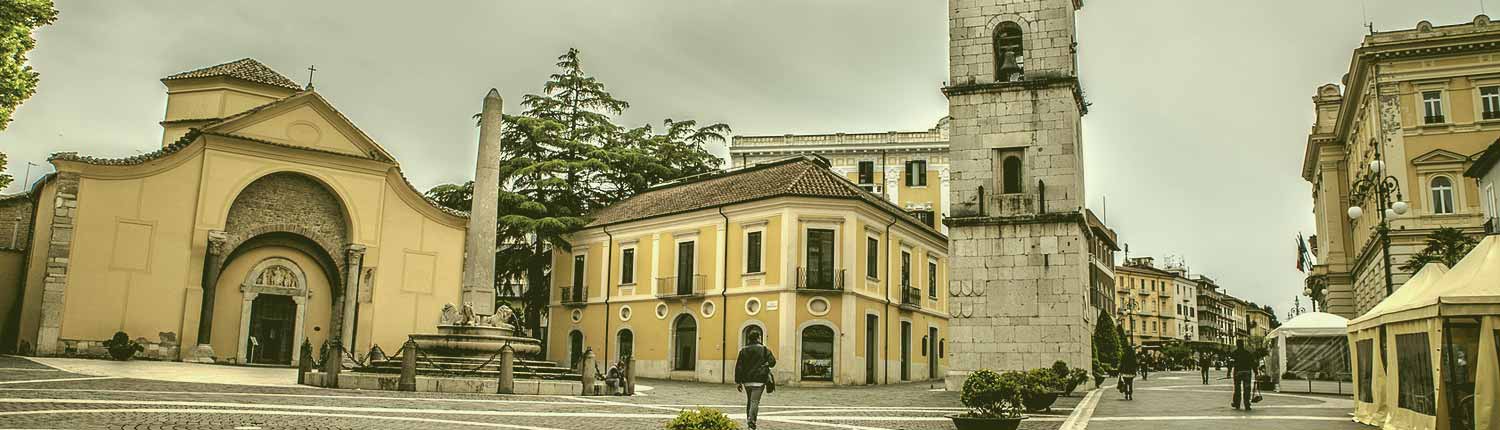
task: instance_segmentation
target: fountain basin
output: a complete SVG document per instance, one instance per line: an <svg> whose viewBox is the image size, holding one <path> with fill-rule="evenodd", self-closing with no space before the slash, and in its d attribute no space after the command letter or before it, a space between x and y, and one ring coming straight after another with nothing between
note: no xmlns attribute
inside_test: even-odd
<svg viewBox="0 0 1500 430"><path fill-rule="evenodd" d="M486 358L493 356L508 344L519 355L533 355L541 352L541 340L514 335L514 330L507 324L500 327L444 325L438 325L438 334L425 333L408 335L424 353L431 356Z"/></svg>

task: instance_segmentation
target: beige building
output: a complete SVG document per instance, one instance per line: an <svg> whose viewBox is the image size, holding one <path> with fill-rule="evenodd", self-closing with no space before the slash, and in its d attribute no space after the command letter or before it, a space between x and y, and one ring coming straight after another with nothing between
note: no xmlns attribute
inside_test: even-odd
<svg viewBox="0 0 1500 430"><path fill-rule="evenodd" d="M854 133L764 136L734 136L729 146L730 166L739 167L801 155L817 155L829 160L833 170L874 194L882 196L940 231L947 232L947 227L942 222L948 215L949 171L948 149L949 118L943 118L930 130L914 132Z"/></svg>
<svg viewBox="0 0 1500 430"><path fill-rule="evenodd" d="M1329 312L1352 318L1364 313L1387 295L1385 257L1377 227L1383 212L1373 191L1355 199L1360 184L1393 177L1398 193L1391 197L1406 204L1405 214L1390 213L1391 289L1398 288L1411 274L1398 270L1408 257L1423 247L1426 235L1438 227L1453 227L1478 234L1483 228L1482 195L1473 181L1462 180L1469 161L1500 135L1500 57L1494 56L1493 44L1500 41L1500 26L1479 15L1473 22L1435 27L1424 20L1411 29L1372 33L1356 49L1341 84L1322 85L1313 96L1315 119L1306 144L1302 175L1311 185L1317 234L1310 242L1317 262L1306 281ZM1361 216L1351 219L1350 206L1362 207ZM1378 159L1382 168L1378 173L1371 166Z"/></svg>
<svg viewBox="0 0 1500 430"><path fill-rule="evenodd" d="M1176 273L1155 267L1154 259L1150 257L1135 257L1115 269L1117 292L1115 300L1119 311L1121 326L1135 345L1158 345L1168 341L1186 339L1180 321L1184 318L1177 301Z"/></svg>
<svg viewBox="0 0 1500 430"><path fill-rule="evenodd" d="M947 239L937 230L829 168L826 159L804 156L742 167L724 172L661 185L597 212L590 226L570 236L571 249L555 251L548 356L556 362L575 363L583 352L591 349L602 362L614 362L625 356L634 357L641 377L732 383L736 354L750 332L758 332L777 357L776 380L793 385L892 383L940 378L947 370L950 350Z"/></svg>
<svg viewBox="0 0 1500 430"><path fill-rule="evenodd" d="M431 331L444 304L459 302L467 217L431 204L404 179L398 162L316 91L301 86L250 58L165 77L166 111L158 150L129 158L103 159L68 152L49 158L56 170L20 195L0 197L0 306L5 306L4 348L43 355L103 355L101 343L119 330L146 343L145 357L294 365L297 346L305 340L315 345L336 336L360 356L376 344L394 352L411 332Z"/></svg>

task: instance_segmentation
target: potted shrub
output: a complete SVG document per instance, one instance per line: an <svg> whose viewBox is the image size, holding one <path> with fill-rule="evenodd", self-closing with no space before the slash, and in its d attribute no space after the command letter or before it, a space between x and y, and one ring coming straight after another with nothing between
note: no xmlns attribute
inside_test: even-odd
<svg viewBox="0 0 1500 430"><path fill-rule="evenodd" d="M1079 368L1074 368L1070 370L1066 379L1067 383L1065 386L1064 395L1071 395L1076 390L1078 386L1090 379L1089 372Z"/></svg>
<svg viewBox="0 0 1500 430"><path fill-rule="evenodd" d="M1051 406L1063 392L1063 379L1058 377L1050 368L1037 368L1024 373L1024 382L1022 392L1022 401L1027 411L1034 411L1050 410Z"/></svg>
<svg viewBox="0 0 1500 430"><path fill-rule="evenodd" d="M1002 374L986 369L982 369L970 374L963 384L961 395L961 403L970 410L962 415L949 415L958 430L1015 430L1026 417L1021 413L1023 406L1021 401L1022 389L1026 382L1023 373L1013 371Z"/></svg>
<svg viewBox="0 0 1500 430"><path fill-rule="evenodd" d="M695 410L684 410L665 426L666 430L739 430L738 424L722 412L711 408L700 408Z"/></svg>
<svg viewBox="0 0 1500 430"><path fill-rule="evenodd" d="M123 361L129 360L135 354L139 352L144 351L144 347L138 343L130 339L124 331L119 331L114 334L112 338L103 343L110 355L114 360Z"/></svg>

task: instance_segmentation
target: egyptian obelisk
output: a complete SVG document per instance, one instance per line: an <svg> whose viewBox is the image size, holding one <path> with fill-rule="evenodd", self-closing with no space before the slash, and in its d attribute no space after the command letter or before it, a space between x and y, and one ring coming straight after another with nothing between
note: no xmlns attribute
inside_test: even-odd
<svg viewBox="0 0 1500 430"><path fill-rule="evenodd" d="M484 98L481 114L478 153L473 186L472 202L466 239L462 292L462 301L472 305L476 315L490 315L494 314L495 296L495 265L497 218L497 197L499 189L499 163L501 154L502 112L503 101L497 89L491 89Z"/></svg>

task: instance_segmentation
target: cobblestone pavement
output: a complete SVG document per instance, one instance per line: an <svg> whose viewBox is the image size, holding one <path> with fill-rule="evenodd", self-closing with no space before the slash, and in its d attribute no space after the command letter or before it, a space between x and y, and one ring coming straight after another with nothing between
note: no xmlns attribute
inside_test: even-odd
<svg viewBox="0 0 1500 430"><path fill-rule="evenodd" d="M1353 399L1348 396L1262 392L1264 401L1254 404L1252 411L1239 411L1231 407L1231 381L1223 378L1224 371L1211 372L1210 384L1204 385L1198 372L1175 372L1153 373L1149 382L1136 378L1134 400L1126 401L1113 387L1103 391L1088 423L1089 429L1130 430L1202 429L1228 430L1250 429L1295 430L1360 430L1373 428L1352 421Z"/></svg>
<svg viewBox="0 0 1500 430"><path fill-rule="evenodd" d="M446 429L491 428L516 429L659 429L680 410L698 407L718 408L743 423L743 397L729 385L643 380L639 384L651 388L634 397L527 396L414 393L178 382L80 374L50 369L21 358L0 356L0 428L51 429ZM953 429L945 415L961 412L957 393L943 392L940 384L922 382L893 385L853 387L785 387L764 398L760 419L762 429ZM1060 398L1050 413L1037 413L1023 425L1023 430L1054 430L1060 428L1082 396ZM203 366L203 372L211 372L220 366Z"/></svg>

